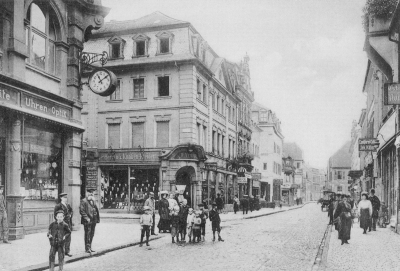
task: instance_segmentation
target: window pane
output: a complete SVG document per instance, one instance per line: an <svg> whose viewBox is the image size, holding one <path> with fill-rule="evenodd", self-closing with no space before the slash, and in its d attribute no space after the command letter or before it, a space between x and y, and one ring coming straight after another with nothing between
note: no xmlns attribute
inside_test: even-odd
<svg viewBox="0 0 400 271"><path fill-rule="evenodd" d="M169 77L167 76L163 77L158 77L158 84L159 92L159 96L169 96Z"/></svg>
<svg viewBox="0 0 400 271"><path fill-rule="evenodd" d="M45 69L46 54L46 40L42 37L32 32L32 36L31 49L32 47L31 62L32 64L39 67L43 69Z"/></svg>
<svg viewBox="0 0 400 271"><path fill-rule="evenodd" d="M168 147L169 143L169 122L157 122L157 147Z"/></svg>
<svg viewBox="0 0 400 271"><path fill-rule="evenodd" d="M108 127L108 146L110 146L115 149L121 148L120 147L120 125L119 123L117 124L109 124Z"/></svg>
<svg viewBox="0 0 400 271"><path fill-rule="evenodd" d="M144 122L140 122L142 123L132 123L132 147L134 148L138 148L139 146L144 147Z"/></svg>
<svg viewBox="0 0 400 271"><path fill-rule="evenodd" d="M120 56L120 44L112 44L112 58L119 58Z"/></svg>
<svg viewBox="0 0 400 271"><path fill-rule="evenodd" d="M205 85L203 85L203 101L206 105L208 103L207 94L207 90Z"/></svg>
<svg viewBox="0 0 400 271"><path fill-rule="evenodd" d="M30 22L31 20L31 25L42 32L45 33L46 29L46 19L44 14L42 11L35 3L31 4L31 15Z"/></svg>
<svg viewBox="0 0 400 271"><path fill-rule="evenodd" d="M170 49L169 51L169 38L162 38L164 39L160 39L160 53L169 53Z"/></svg>
<svg viewBox="0 0 400 271"><path fill-rule="evenodd" d="M145 55L145 41L137 41L136 44L136 54L137 56L141 56Z"/></svg>
<svg viewBox="0 0 400 271"><path fill-rule="evenodd" d="M121 99L120 90L120 80L117 80L117 84L116 89L112 95L110 95L110 100L119 100Z"/></svg>
<svg viewBox="0 0 400 271"><path fill-rule="evenodd" d="M144 79L142 78L140 79L134 79L134 98L144 98Z"/></svg>
<svg viewBox="0 0 400 271"><path fill-rule="evenodd" d="M55 72L55 58L56 60L55 51L55 46L54 42L50 41L49 42L49 73L54 74Z"/></svg>

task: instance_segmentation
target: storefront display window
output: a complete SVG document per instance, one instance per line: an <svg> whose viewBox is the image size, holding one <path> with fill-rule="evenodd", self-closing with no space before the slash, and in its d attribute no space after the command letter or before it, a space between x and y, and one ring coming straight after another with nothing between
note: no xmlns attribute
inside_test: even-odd
<svg viewBox="0 0 400 271"><path fill-rule="evenodd" d="M62 188L62 145L61 134L55 132L48 123L35 121L24 121L23 132L23 149L21 157L22 159L21 189L21 194L25 196L25 200L42 201L47 201L57 199L59 192Z"/></svg>

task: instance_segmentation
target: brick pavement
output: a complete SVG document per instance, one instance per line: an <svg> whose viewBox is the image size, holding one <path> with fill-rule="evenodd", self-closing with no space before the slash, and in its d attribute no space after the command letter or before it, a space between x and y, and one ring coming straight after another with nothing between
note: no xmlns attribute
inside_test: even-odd
<svg viewBox="0 0 400 271"><path fill-rule="evenodd" d="M0 243L0 271L23 269L29 270L28 266L38 268L48 261L49 244L45 232L26 235L24 239L13 241L11 245L7 245ZM93 242L93 249L97 251L107 251L135 244L140 240L139 228L137 215L119 214L101 214L101 222L96 227L96 233ZM281 209L280 208L272 209L262 209L258 211L250 212L245 216L240 211L236 214L232 213L221 214L222 222L229 221L246 219L258 216L262 216L289 210L288 206ZM79 231L74 231L72 234L71 253L75 256L71 258L66 257L66 260L73 260L87 255L84 251L83 226ZM293 206L294 209L302 206ZM158 217L156 214L156 222L158 222Z"/></svg>
<svg viewBox="0 0 400 271"><path fill-rule="evenodd" d="M310 270L326 227L326 212L321 212L320 207L315 204L309 204L300 209L269 216L265 216L247 220L232 220L222 223L222 236L226 242L211 242L212 236L209 220L207 224L206 242L179 246L171 243L170 234L161 234L166 237L152 242L150 248L137 246L108 253L99 257L94 257L66 265L64 270L83 270L87 271L96 270L173 270L177 271L184 270L272 270L276 271L283 270L294 270L299 271Z"/></svg>
<svg viewBox="0 0 400 271"><path fill-rule="evenodd" d="M359 227L359 223L354 223L351 232L351 238L349 241L350 245L341 245L341 241L337 239L337 231L333 230L330 237L326 258L324 265L320 270L333 271L343 271L350 270L354 271L361 270L375 270L396 271L400 270L400 258L398 253L400 245L400 236L392 231L390 228L381 228L377 227L377 231L367 232L367 234L362 234L363 230Z"/></svg>

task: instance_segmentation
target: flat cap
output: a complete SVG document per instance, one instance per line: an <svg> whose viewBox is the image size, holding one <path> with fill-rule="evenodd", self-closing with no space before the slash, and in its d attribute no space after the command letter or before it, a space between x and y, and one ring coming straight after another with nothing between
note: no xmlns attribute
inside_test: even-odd
<svg viewBox="0 0 400 271"><path fill-rule="evenodd" d="M61 198L64 197L68 195L67 193L63 193L59 194L60 199Z"/></svg>

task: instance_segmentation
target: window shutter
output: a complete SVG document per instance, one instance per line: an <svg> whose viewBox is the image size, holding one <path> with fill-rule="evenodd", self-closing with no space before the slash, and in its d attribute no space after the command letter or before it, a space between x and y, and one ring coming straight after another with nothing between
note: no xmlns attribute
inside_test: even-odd
<svg viewBox="0 0 400 271"><path fill-rule="evenodd" d="M132 123L132 148L138 148L139 144L142 147L144 147L144 122L141 122L137 123Z"/></svg>
<svg viewBox="0 0 400 271"><path fill-rule="evenodd" d="M157 122L157 147L168 147L169 143L169 122Z"/></svg>
<svg viewBox="0 0 400 271"><path fill-rule="evenodd" d="M117 149L120 148L120 124L109 124L108 127L108 145L112 147L113 149Z"/></svg>

